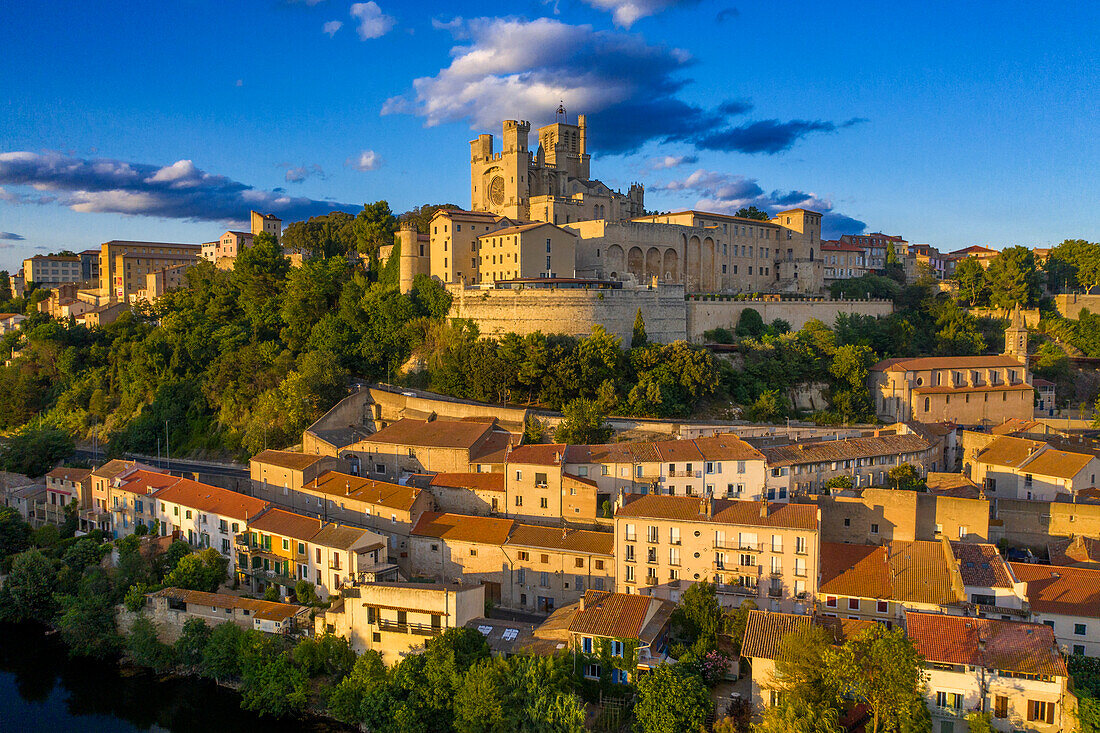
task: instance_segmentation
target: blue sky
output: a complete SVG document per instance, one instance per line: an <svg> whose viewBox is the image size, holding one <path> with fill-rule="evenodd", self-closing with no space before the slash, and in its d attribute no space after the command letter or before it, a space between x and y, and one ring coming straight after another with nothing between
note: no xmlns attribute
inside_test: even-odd
<svg viewBox="0 0 1100 733"><path fill-rule="evenodd" d="M881 230L950 250L973 244L1043 246L1070 238L1100 239L1100 137L1100 2L1061 3L1046 12L1024 2L782 2L778 0L569 0L461 3L328 0L63 4L7 0L0 12L0 268L15 270L23 257L46 250L90 248L112 238L199 242L214 238L252 205L290 219L383 198L398 212L420 203L451 202L468 206L468 142L478 131L498 132L503 116L546 122L561 99L572 115L589 113L595 175L617 188L645 181L647 209L695 206L729 210L748 202L777 208L792 202L825 211L834 233Z"/></svg>

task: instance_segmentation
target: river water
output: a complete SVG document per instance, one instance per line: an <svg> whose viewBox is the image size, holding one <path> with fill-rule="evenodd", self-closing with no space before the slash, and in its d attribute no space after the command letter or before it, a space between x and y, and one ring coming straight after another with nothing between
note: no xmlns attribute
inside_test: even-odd
<svg viewBox="0 0 1100 733"><path fill-rule="evenodd" d="M278 733L297 731L308 733L334 733L348 729L319 720L274 721L240 709L238 694L203 679L162 677L150 672L121 668L112 662L103 662L69 657L63 644L55 637L46 636L40 627L0 624L0 730L4 733L61 733L78 732L129 733L135 731L172 731L178 733L211 733L220 731Z"/></svg>

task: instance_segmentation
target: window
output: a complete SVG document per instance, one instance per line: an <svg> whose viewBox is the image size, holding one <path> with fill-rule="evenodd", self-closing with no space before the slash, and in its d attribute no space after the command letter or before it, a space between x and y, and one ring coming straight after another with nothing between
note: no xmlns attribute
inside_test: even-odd
<svg viewBox="0 0 1100 733"><path fill-rule="evenodd" d="M520 494L515 497L515 506L518 507L522 507L523 505L523 498Z"/></svg>
<svg viewBox="0 0 1100 733"><path fill-rule="evenodd" d="M1074 628L1074 635L1086 635L1086 624L1079 623L1075 623Z"/></svg>
<svg viewBox="0 0 1100 733"><path fill-rule="evenodd" d="M858 611L860 608L860 602L858 598L848 598L848 609Z"/></svg>
<svg viewBox="0 0 1100 733"><path fill-rule="evenodd" d="M805 559L801 558L796 558L794 564L794 573L796 577L806 577L806 566Z"/></svg>
<svg viewBox="0 0 1100 733"><path fill-rule="evenodd" d="M967 526L959 526L959 539L962 540L966 539L968 532Z"/></svg>
<svg viewBox="0 0 1100 733"><path fill-rule="evenodd" d="M994 717L1001 719L1008 718L1008 696L996 695L994 703Z"/></svg>
<svg viewBox="0 0 1100 733"><path fill-rule="evenodd" d="M1028 720L1035 722L1044 722L1050 724L1054 724L1055 703L1051 702L1028 700Z"/></svg>
<svg viewBox="0 0 1100 733"><path fill-rule="evenodd" d="M628 565L625 570L626 582L635 582L634 566Z"/></svg>
<svg viewBox="0 0 1100 733"><path fill-rule="evenodd" d="M882 600L877 600L877 612L880 614L884 614L888 612L888 601Z"/></svg>
<svg viewBox="0 0 1100 733"><path fill-rule="evenodd" d="M518 585L524 585L526 581L525 575L526 571L525 568L518 568L516 574L516 581Z"/></svg>
<svg viewBox="0 0 1100 733"><path fill-rule="evenodd" d="M937 707L950 710L961 710L964 696L960 693L939 691L937 694Z"/></svg>
<svg viewBox="0 0 1100 733"><path fill-rule="evenodd" d="M806 554L806 537L797 537L796 540L795 552L798 554Z"/></svg>
<svg viewBox="0 0 1100 733"><path fill-rule="evenodd" d="M550 579L549 581L550 574L547 572L540 572L540 586L545 587L550 587Z"/></svg>
<svg viewBox="0 0 1100 733"><path fill-rule="evenodd" d="M659 543L659 527L651 525L647 527L647 541L651 543Z"/></svg>
<svg viewBox="0 0 1100 733"><path fill-rule="evenodd" d="M673 566L677 566L680 564L679 549L675 547L669 548L669 564Z"/></svg>
<svg viewBox="0 0 1100 733"><path fill-rule="evenodd" d="M832 608L836 608L838 605L838 601L837 597L833 596L826 596L826 606Z"/></svg>
<svg viewBox="0 0 1100 733"><path fill-rule="evenodd" d="M635 530L635 525L628 523L624 528L625 537L626 541L635 541L636 537Z"/></svg>
<svg viewBox="0 0 1100 733"><path fill-rule="evenodd" d="M669 531L669 540L670 544L675 545L681 545L680 528L676 527L671 527Z"/></svg>
<svg viewBox="0 0 1100 733"><path fill-rule="evenodd" d="M872 534L876 534L876 536L879 532L879 525L876 523L872 523L870 526L870 533Z"/></svg>
<svg viewBox="0 0 1100 733"><path fill-rule="evenodd" d="M540 508L545 509L549 508L548 507L548 500L546 497L542 497L541 499L540 497Z"/></svg>
<svg viewBox="0 0 1100 733"><path fill-rule="evenodd" d="M1073 654L1076 655L1083 656L1085 653L1085 649L1084 645L1073 645Z"/></svg>

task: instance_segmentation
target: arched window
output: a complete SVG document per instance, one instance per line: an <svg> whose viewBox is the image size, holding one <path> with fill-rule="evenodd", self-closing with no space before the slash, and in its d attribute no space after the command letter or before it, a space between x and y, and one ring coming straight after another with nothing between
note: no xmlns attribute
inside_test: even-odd
<svg viewBox="0 0 1100 733"><path fill-rule="evenodd" d="M927 414L930 410L930 398L926 397L924 401L924 410Z"/></svg>

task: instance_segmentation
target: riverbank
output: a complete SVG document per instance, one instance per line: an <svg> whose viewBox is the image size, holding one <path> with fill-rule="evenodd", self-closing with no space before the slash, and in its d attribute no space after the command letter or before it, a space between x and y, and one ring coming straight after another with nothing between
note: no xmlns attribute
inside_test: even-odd
<svg viewBox="0 0 1100 733"><path fill-rule="evenodd" d="M156 730L178 733L243 732L262 728L267 733L343 733L354 730L332 721L315 718L273 719L240 709L240 695L211 681L191 676L160 675L145 669L121 666L118 662L71 657L62 641L40 626L0 624L0 721L13 724L12 730L47 733L92 731L110 733Z"/></svg>

